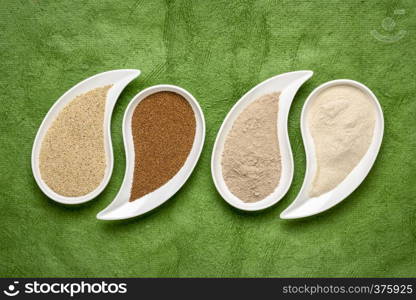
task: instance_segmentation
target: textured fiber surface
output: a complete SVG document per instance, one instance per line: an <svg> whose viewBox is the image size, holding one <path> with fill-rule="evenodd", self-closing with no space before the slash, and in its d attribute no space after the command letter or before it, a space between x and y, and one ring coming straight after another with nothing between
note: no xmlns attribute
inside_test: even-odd
<svg viewBox="0 0 416 300"><path fill-rule="evenodd" d="M416 4L414 0L252 1L112 1L2 0L0 4L0 110L1 116L0 181L0 276L416 276L416 169L415 160L416 148L415 56ZM295 198L303 180L305 157L299 127L299 117L305 98L319 83L338 78L351 78L367 84L379 98L385 113L385 139L376 164L362 185L340 205L321 215L298 221L280 221L278 215ZM108 223L96 220L94 215L110 203L121 184L125 163L121 132L122 115L129 101L142 88L161 83L177 84L190 91L199 100L206 117L207 137L201 159L187 184L166 204L148 215L128 221ZM210 177L210 156L216 134L228 110L251 87L276 74L299 69L315 70L315 76L304 85L295 98L289 118L289 127L296 168L292 187L282 201L266 211L250 214L237 211L225 203L217 193ZM115 156L115 167L111 182L95 201L76 207L59 206L41 193L32 176L30 165L31 148L38 127L49 108L61 94L78 82L96 73L116 68L139 68L143 74L124 91L114 111L112 128ZM391 43L379 36L403 38Z"/></svg>

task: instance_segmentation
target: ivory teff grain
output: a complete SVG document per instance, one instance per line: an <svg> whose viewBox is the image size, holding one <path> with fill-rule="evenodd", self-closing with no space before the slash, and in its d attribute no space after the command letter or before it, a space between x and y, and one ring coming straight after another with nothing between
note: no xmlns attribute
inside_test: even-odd
<svg viewBox="0 0 416 300"><path fill-rule="evenodd" d="M238 116L234 122L231 129L226 138L221 162L223 177L228 189L237 197L245 202L256 202L261 200L273 193L279 183L281 174L281 161L277 129L279 102L279 93L270 93L262 96L255 100L244 109Z"/></svg>
<svg viewBox="0 0 416 300"><path fill-rule="evenodd" d="M367 151L371 143L375 126L376 110L369 95L366 94L358 88L346 85L340 85L326 88L316 96L307 115L307 123L314 143L315 149L317 168L311 189L309 193L312 198L323 194L331 190L341 183L359 162Z"/></svg>
<svg viewBox="0 0 416 300"><path fill-rule="evenodd" d="M162 91L151 95L141 101L134 110L131 123L135 155L135 165L130 200L133 201L149 193L154 191L169 181L183 166L192 148L196 129L196 119L192 108L186 99L177 93L172 92Z"/></svg>
<svg viewBox="0 0 416 300"><path fill-rule="evenodd" d="M104 178L106 166L106 161L104 143L104 118L106 101L106 97L111 85L94 89L78 96L69 102L59 113L47 131L42 141L39 159L39 166L41 177L46 184L56 193L64 196L71 197L83 196L91 192L97 188Z"/></svg>

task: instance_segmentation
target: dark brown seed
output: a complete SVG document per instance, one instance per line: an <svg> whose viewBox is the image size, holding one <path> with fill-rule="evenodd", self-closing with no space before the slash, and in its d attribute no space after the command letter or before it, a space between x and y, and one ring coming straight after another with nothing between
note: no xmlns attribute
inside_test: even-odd
<svg viewBox="0 0 416 300"><path fill-rule="evenodd" d="M133 113L132 120L132 131L135 153L135 166L130 201L133 201L159 188L171 179L181 168L184 164L191 150L194 141L196 122L194 113L189 103L181 95L171 92L158 92L147 97L138 104Z"/></svg>

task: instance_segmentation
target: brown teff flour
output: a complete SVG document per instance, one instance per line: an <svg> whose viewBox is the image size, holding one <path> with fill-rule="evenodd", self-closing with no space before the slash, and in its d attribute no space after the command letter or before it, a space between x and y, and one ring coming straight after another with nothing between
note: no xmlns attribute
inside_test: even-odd
<svg viewBox="0 0 416 300"><path fill-rule="evenodd" d="M231 192L237 197L245 202L256 202L262 200L273 192L278 185L281 174L281 161L277 131L277 122L279 98L279 93L271 93L263 96L257 99L245 108L236 119L225 141L224 149L221 162L224 181Z"/></svg>
<svg viewBox="0 0 416 300"><path fill-rule="evenodd" d="M133 201L159 188L172 178L181 168L184 164L192 148L196 127L196 122L194 113L189 103L182 96L172 92L159 92L149 96L140 102L135 109L132 118L132 131L135 153L135 166L130 201Z"/></svg>
<svg viewBox="0 0 416 300"><path fill-rule="evenodd" d="M103 126L107 91L112 87L109 85L103 87L97 88L86 93L79 95L66 105L60 112L46 133L41 145L40 155L39 159L40 163L39 167L42 178L49 187L58 194L69 197L74 197L86 195L98 187L104 177L106 166L106 159L105 155Z"/></svg>

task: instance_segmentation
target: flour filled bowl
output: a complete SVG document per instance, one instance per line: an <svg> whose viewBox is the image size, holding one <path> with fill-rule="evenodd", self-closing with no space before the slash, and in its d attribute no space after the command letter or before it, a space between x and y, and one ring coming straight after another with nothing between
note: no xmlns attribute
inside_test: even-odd
<svg viewBox="0 0 416 300"><path fill-rule="evenodd" d="M374 164L382 142L384 130L384 119L381 107L374 93L368 87L356 81L343 79L328 82L316 88L307 99L302 110L301 123L302 137L304 142L307 161L305 176L301 190L291 205L281 213L280 217L284 219L293 219L305 217L317 214L329 209L342 201L354 191L364 180Z"/></svg>

